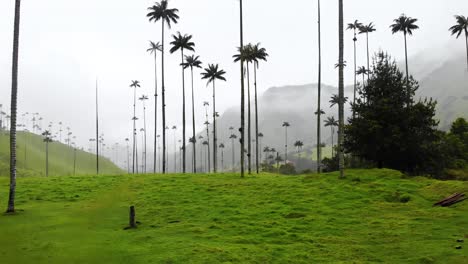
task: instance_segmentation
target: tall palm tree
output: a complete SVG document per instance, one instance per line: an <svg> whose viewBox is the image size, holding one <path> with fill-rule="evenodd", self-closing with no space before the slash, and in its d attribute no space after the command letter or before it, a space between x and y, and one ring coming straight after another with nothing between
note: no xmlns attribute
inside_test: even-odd
<svg viewBox="0 0 468 264"><path fill-rule="evenodd" d="M235 139L237 139L237 136L235 134L231 134L230 139L231 139L232 147L232 166L234 172L235 170Z"/></svg>
<svg viewBox="0 0 468 264"><path fill-rule="evenodd" d="M250 71L249 64L253 62L253 48L252 44L247 44L246 46L238 48L238 54L233 55L234 62L243 61L246 63L246 68L245 73L247 77L247 132L247 136L248 144L247 148L248 168L248 174L251 174L251 156L252 158L251 151L252 153L251 144L252 140L251 139L251 105L250 94L251 96L250 89Z"/></svg>
<svg viewBox="0 0 468 264"><path fill-rule="evenodd" d="M321 11L320 0L318 0L318 95L317 116L317 161L318 159L317 173L321 174L321 164L320 162L322 153L321 148L321 115L320 111L321 107L321 66L321 59L322 61L321 52Z"/></svg>
<svg viewBox="0 0 468 264"><path fill-rule="evenodd" d="M206 116L206 120L204 123L205 126L206 124L206 131L208 146L208 156L211 157L210 154L209 148L210 138L209 127L210 123L208 119L209 119L208 112L209 102L204 101L203 105L205 108ZM211 159L209 158L207 162L208 166L208 172L212 171L211 170Z"/></svg>
<svg viewBox="0 0 468 264"><path fill-rule="evenodd" d="M173 137L174 143L173 148L174 146L174 173L178 172L177 171L177 149L176 138L176 134L177 126L173 126L172 128L173 132Z"/></svg>
<svg viewBox="0 0 468 264"><path fill-rule="evenodd" d="M225 171L224 170L224 150L225 146L222 142L219 146L219 147L221 150L221 172Z"/></svg>
<svg viewBox="0 0 468 264"><path fill-rule="evenodd" d="M345 65L344 58L344 28L343 15L344 17L343 10L343 0L339 0L339 60L338 64L339 72L339 96L340 100L339 107L339 133L338 140L339 150L338 152L339 156L339 160L340 178L345 178L344 171L344 155L343 151L344 151L343 145L344 139L344 69Z"/></svg>
<svg viewBox="0 0 468 264"><path fill-rule="evenodd" d="M255 111L255 124L256 146L256 171L258 175L259 173L259 147L259 136L258 105L257 82L257 70L259 66L259 61L267 61L268 53L267 53L265 48L261 48L259 43L255 44L257 45L253 45L252 50L252 56L254 64L254 81L255 93L254 97Z"/></svg>
<svg viewBox="0 0 468 264"><path fill-rule="evenodd" d="M185 34L183 35L178 31L177 35L173 35L173 40L171 43L172 47L170 50L171 54L177 51L177 50L181 50L181 56L182 78L182 156L183 154L182 162L183 160L182 168L182 172L185 173L186 171L186 117L185 104L186 106L185 99L186 99L185 92L185 67L183 66L184 62L184 50L193 51L195 45L191 40L193 36Z"/></svg>
<svg viewBox="0 0 468 264"><path fill-rule="evenodd" d="M245 141L245 95L244 72L244 61L242 58L240 61L241 89L241 110L240 108L241 116L241 124L239 133L240 132L241 133L240 137L240 141L241 145L240 150L241 178L245 177L244 176L244 163L245 155L244 157ZM239 0L240 4L240 46L238 46L242 49L244 48L243 37L243 0Z"/></svg>
<svg viewBox="0 0 468 264"><path fill-rule="evenodd" d="M168 8L168 0L161 0L159 3L157 2L152 6L148 8L149 12L147 16L150 22L156 22L161 20L162 24L162 34L161 49L162 55L161 57L162 71L162 127L165 128L166 127L165 102L165 82L164 59L164 35L165 23L167 23L168 28L171 29L171 23L177 24L179 17L177 14L179 10L177 9L172 9ZM166 132L163 128L163 153L167 152L166 151ZM162 165L163 169L163 173L166 173L166 157L167 156L163 155L163 163Z"/></svg>
<svg viewBox="0 0 468 264"><path fill-rule="evenodd" d="M356 72L357 75L361 75L362 73L362 87L364 87L365 81L365 75L368 74L369 70L368 69L367 70L365 66L361 66L360 68L359 66Z"/></svg>
<svg viewBox="0 0 468 264"><path fill-rule="evenodd" d="M297 150L298 157L299 159L299 155L300 151L304 145L305 144L301 141L297 141L294 143L294 147L295 146Z"/></svg>
<svg viewBox="0 0 468 264"><path fill-rule="evenodd" d="M144 128L143 126L144 132L144 143L143 141L144 147L144 153L143 157L144 161L142 165L144 166L144 173L148 172L147 171L147 142L146 123L146 108L145 101L149 99L148 96L144 95L143 95L138 99L141 101L142 101L143 108L143 112Z"/></svg>
<svg viewBox="0 0 468 264"><path fill-rule="evenodd" d="M359 34L366 34L367 52L367 68L370 69L370 60L369 41L369 33L375 32L376 30L372 22L367 25L364 25L359 28ZM369 77L369 72L368 74L368 79Z"/></svg>
<svg viewBox="0 0 468 264"><path fill-rule="evenodd" d="M204 137L201 135L198 136L198 141L199 141L201 145L200 148L200 155L199 155L201 162L201 168L203 172L204 168L205 163L203 161L203 153L202 149L203 145L203 141Z"/></svg>
<svg viewBox="0 0 468 264"><path fill-rule="evenodd" d="M126 143L127 155L127 173L130 173L129 156L130 156L129 149L129 138L125 138Z"/></svg>
<svg viewBox="0 0 468 264"><path fill-rule="evenodd" d="M46 146L46 176L49 176L49 143L53 142L52 141L52 137L51 133L47 130L43 132L42 135L44 137L43 140L45 142Z"/></svg>
<svg viewBox="0 0 468 264"><path fill-rule="evenodd" d="M356 19L353 23L349 23L347 29L349 30L353 30L354 34L353 43L354 41L354 91L353 89L354 95L353 100L353 104L355 104L356 99L357 79L357 53L356 49L357 35L357 30L361 28L364 25L357 20ZM355 117L355 113L353 109L353 118Z"/></svg>
<svg viewBox="0 0 468 264"><path fill-rule="evenodd" d="M207 147L206 158L207 164L206 164L208 167L207 173L210 173L210 164L209 166L210 160L210 151L209 142L207 141L203 141L202 144L203 145Z"/></svg>
<svg viewBox="0 0 468 264"><path fill-rule="evenodd" d="M288 146L288 135L287 130L288 132L288 127L290 127L290 123L288 122L283 122L282 127L286 128L285 129L285 165L287 162Z"/></svg>
<svg viewBox="0 0 468 264"><path fill-rule="evenodd" d="M133 80L130 86L132 88L134 88L134 102L133 106L134 110L132 121L133 119L133 163L132 168L133 166L132 172L135 173L136 151L136 133L137 135L136 126L136 121L138 120L136 116L136 99L137 101L136 92L137 88L141 87L139 81Z"/></svg>
<svg viewBox="0 0 468 264"><path fill-rule="evenodd" d="M261 154L262 146L262 140L264 136L264 134L260 132L260 133L257 134L257 136L258 140L257 140L259 147L259 160L261 163L262 158ZM258 164L258 161L257 162Z"/></svg>
<svg viewBox="0 0 468 264"><path fill-rule="evenodd" d="M414 30L419 29L419 26L415 23L419 20L415 18L408 17L404 14L402 14L399 18L395 19L394 18L394 23L389 27L392 29L392 33L394 34L399 32L403 32L404 36L405 50L405 54L406 76L406 80L407 84L409 84L409 76L407 48L407 35L412 35ZM408 87L408 92L407 90L408 96L408 106L409 106L411 98L410 91L411 88L407 85Z"/></svg>
<svg viewBox="0 0 468 264"><path fill-rule="evenodd" d="M449 31L451 31L452 35L456 35L457 40L464 31L465 34L466 49L467 55L467 71L468 69L468 17L464 17L463 15L456 15L455 17L457 21L457 22L454 26L450 27Z"/></svg>
<svg viewBox="0 0 468 264"><path fill-rule="evenodd" d="M10 128L10 183L8 204L6 213L14 213L15 211L16 178L17 171L16 170L16 149L17 147L16 140L17 104L18 82L18 72L19 50L19 41L20 19L20 13L21 0L15 0L15 11L14 26L13 47L12 70L12 77L11 100L11 108L10 113L12 117Z"/></svg>
<svg viewBox="0 0 468 264"><path fill-rule="evenodd" d="M271 149L270 151L270 147L266 146L267 147L264 147L263 151L265 154L265 164L268 160L268 153L270 153Z"/></svg>
<svg viewBox="0 0 468 264"><path fill-rule="evenodd" d="M150 48L146 50L148 51L146 52L150 52L150 54L154 54L155 72L155 117L154 138L154 150L153 155L154 153L153 159L153 163L154 169L153 167L153 172L156 173L157 163L157 122L158 124L157 116L158 108L157 110L158 102L158 90L157 69L157 53L158 51L162 51L162 47L160 43L159 42L155 43L151 41L150 42Z"/></svg>
<svg viewBox="0 0 468 264"><path fill-rule="evenodd" d="M338 123L333 116L332 117L328 117L325 121L325 127L330 127L331 129L332 148L332 159L334 156L334 142L335 126L336 128L339 124Z"/></svg>
<svg viewBox="0 0 468 264"><path fill-rule="evenodd" d="M206 79L208 80L207 84L208 86L211 82L213 85L213 162L213 170L216 174L217 170L217 141L216 118L216 100L215 85L215 81L218 80L226 81L225 77L223 76L227 73L223 70L219 68L218 64L209 64L207 69L206 67L204 70L205 72L202 73L202 79Z"/></svg>
<svg viewBox="0 0 468 264"><path fill-rule="evenodd" d="M201 68L201 66L202 62L199 60L199 56L192 55L190 56L185 56L185 62L181 64L183 65L184 69L190 68L191 72L192 97L192 123L193 153L193 160L192 164L193 168L193 173L196 173L196 141L195 120L195 108L194 81L193 73L194 68Z"/></svg>

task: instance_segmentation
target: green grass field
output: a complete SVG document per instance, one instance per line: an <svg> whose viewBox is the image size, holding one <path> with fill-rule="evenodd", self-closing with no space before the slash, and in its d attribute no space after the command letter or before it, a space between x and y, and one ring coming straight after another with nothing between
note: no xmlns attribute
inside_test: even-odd
<svg viewBox="0 0 468 264"><path fill-rule="evenodd" d="M28 177L18 179L17 215L0 215L0 263L394 263L468 263L468 200L448 208L432 207L434 202L455 192L468 192L468 182L430 180L422 177L406 179L398 172L387 170L354 170L347 172L347 180L338 180L337 173L290 177L267 174L240 179L238 175L230 174L208 175L167 175L51 177ZM141 223L136 230L124 230L128 222L128 208L131 204L136 206L137 218ZM4 176L0 181L0 205L6 206L8 179ZM457 243L456 239L464 239L465 243ZM463 249L454 249L458 245L462 245Z"/></svg>
<svg viewBox="0 0 468 264"><path fill-rule="evenodd" d="M18 132L17 143L17 164L19 177L28 176L44 176L46 163L45 146L41 136L29 133L22 132ZM73 166L74 156L73 149L61 143L54 142L49 145L49 175L55 175L59 176L69 175L73 175ZM83 151L77 150L76 175L90 175L96 173L96 160L95 156ZM9 136L3 131L0 135L0 176L5 176L9 175ZM100 166L100 171L104 174L120 174L124 172L107 159L101 157Z"/></svg>

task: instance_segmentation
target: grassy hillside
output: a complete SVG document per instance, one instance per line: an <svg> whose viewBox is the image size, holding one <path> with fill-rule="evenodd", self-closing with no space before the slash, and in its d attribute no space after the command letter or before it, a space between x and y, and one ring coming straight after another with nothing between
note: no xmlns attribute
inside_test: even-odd
<svg viewBox="0 0 468 264"><path fill-rule="evenodd" d="M17 141L18 147L17 158L18 176L45 176L45 144L40 136L31 133L19 132ZM54 142L49 145L49 175L73 175L73 166L74 156L73 149L63 144ZM96 161L95 156L83 151L77 150L76 174L83 175L95 174L96 170ZM5 176L9 175L9 136L4 132L0 134L0 176ZM102 158L100 163L102 174L118 174L123 172L120 169L107 159Z"/></svg>
<svg viewBox="0 0 468 264"><path fill-rule="evenodd" d="M287 177L268 174L240 179L238 175L169 175L145 176L20 178L18 184L18 208L23 210L14 215L0 217L0 254L3 263L304 263L468 263L468 200L448 208L432 207L434 202L455 192L468 192L468 182L444 182L422 178L404 179L400 173L388 170L357 170L348 172L348 179L341 180L334 174ZM137 218L141 223L137 230L123 230L128 220L128 208L131 204L136 206ZM0 205L6 205L8 179L0 177ZM465 239L465 244L457 243L456 239ZM454 249L458 245L462 245L463 249Z"/></svg>

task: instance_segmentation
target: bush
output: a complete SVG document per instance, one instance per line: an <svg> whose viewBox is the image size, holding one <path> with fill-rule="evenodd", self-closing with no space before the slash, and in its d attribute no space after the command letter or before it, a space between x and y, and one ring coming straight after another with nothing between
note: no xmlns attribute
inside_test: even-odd
<svg viewBox="0 0 468 264"><path fill-rule="evenodd" d="M297 174L295 167L293 164L287 163L289 164L281 165L279 170L280 174L289 175L293 175Z"/></svg>

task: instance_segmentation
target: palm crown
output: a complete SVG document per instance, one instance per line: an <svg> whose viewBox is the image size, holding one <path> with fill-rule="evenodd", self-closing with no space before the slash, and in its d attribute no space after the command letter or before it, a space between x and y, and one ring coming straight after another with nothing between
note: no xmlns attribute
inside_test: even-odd
<svg viewBox="0 0 468 264"><path fill-rule="evenodd" d="M172 23L176 24L178 21L179 17L177 14L179 10L174 8L175 9L169 9L168 6L168 1L166 0L161 0L160 4L157 2L152 6L147 9L150 11L147 15L148 16L150 21L152 21L156 22L160 20L162 20L167 23L167 24L170 29Z"/></svg>
<svg viewBox="0 0 468 264"><path fill-rule="evenodd" d="M243 47L239 47L237 48L238 52L237 54L233 55L234 61L235 62L242 60L246 62L251 62L254 60L253 51L253 45L249 43Z"/></svg>
<svg viewBox="0 0 468 264"><path fill-rule="evenodd" d="M185 56L185 62L181 64L184 68L185 69L189 68L189 67L193 69L194 68L201 68L201 66L202 62L199 60L199 56L191 55L189 56Z"/></svg>
<svg viewBox="0 0 468 264"><path fill-rule="evenodd" d="M195 46L194 42L191 41L192 37L192 35L188 35L186 34L182 35L179 31L177 34L172 36L174 40L169 44L173 45L171 49L170 48L170 53L173 53L180 49L185 50L183 49L187 50L194 51L194 46Z"/></svg>
<svg viewBox="0 0 468 264"><path fill-rule="evenodd" d="M359 34L367 33L371 33L376 31L376 30L372 22L367 25L361 25L359 28Z"/></svg>
<svg viewBox="0 0 468 264"><path fill-rule="evenodd" d="M359 29L363 27L363 24L359 22L357 21L359 20L356 20L352 23L348 23L347 29L350 30L355 30Z"/></svg>
<svg viewBox="0 0 468 264"><path fill-rule="evenodd" d="M154 54L158 51L162 51L162 46L159 42L155 43L152 41L150 41L150 48L147 49L147 52L151 52L149 53Z"/></svg>
<svg viewBox="0 0 468 264"><path fill-rule="evenodd" d="M208 84L215 81L216 79L226 81L225 77L223 76L227 73L223 70L220 70L218 64L210 64L209 63L208 68L203 69L206 71L202 73L201 72L202 78L203 79L208 79Z"/></svg>
<svg viewBox="0 0 468 264"><path fill-rule="evenodd" d="M324 121L325 123L325 127L333 126L337 126L339 125L337 120L334 120L336 119L332 116L333 117L329 117Z"/></svg>
<svg viewBox="0 0 468 264"><path fill-rule="evenodd" d="M257 45L252 45L251 48L251 55L254 61L258 63L260 60L267 61L268 53L267 53L265 48L261 48L260 45L260 43L255 44Z"/></svg>
<svg viewBox="0 0 468 264"><path fill-rule="evenodd" d="M457 35L456 37L458 38L464 31L468 36L468 17L465 17L461 15L456 15L455 17L457 21L457 24L451 27L450 27L449 31L451 31L452 35Z"/></svg>
<svg viewBox="0 0 468 264"><path fill-rule="evenodd" d="M131 85L129 86L134 88L141 87L140 84L140 82L136 80L133 80Z"/></svg>
<svg viewBox="0 0 468 264"><path fill-rule="evenodd" d="M399 32L403 32L406 36L407 34L411 35L413 34L413 30L419 29L419 27L415 23L419 20L415 18L408 17L404 14L403 14L398 18L394 20L394 23L389 27L392 29L392 33L394 34Z"/></svg>
<svg viewBox="0 0 468 264"><path fill-rule="evenodd" d="M290 123L288 122L283 122L283 125L281 126L286 127L290 127Z"/></svg>
<svg viewBox="0 0 468 264"><path fill-rule="evenodd" d="M368 71L363 65L362 67L358 67L358 69L356 73L356 74L360 75L361 74L367 74L368 72Z"/></svg>

